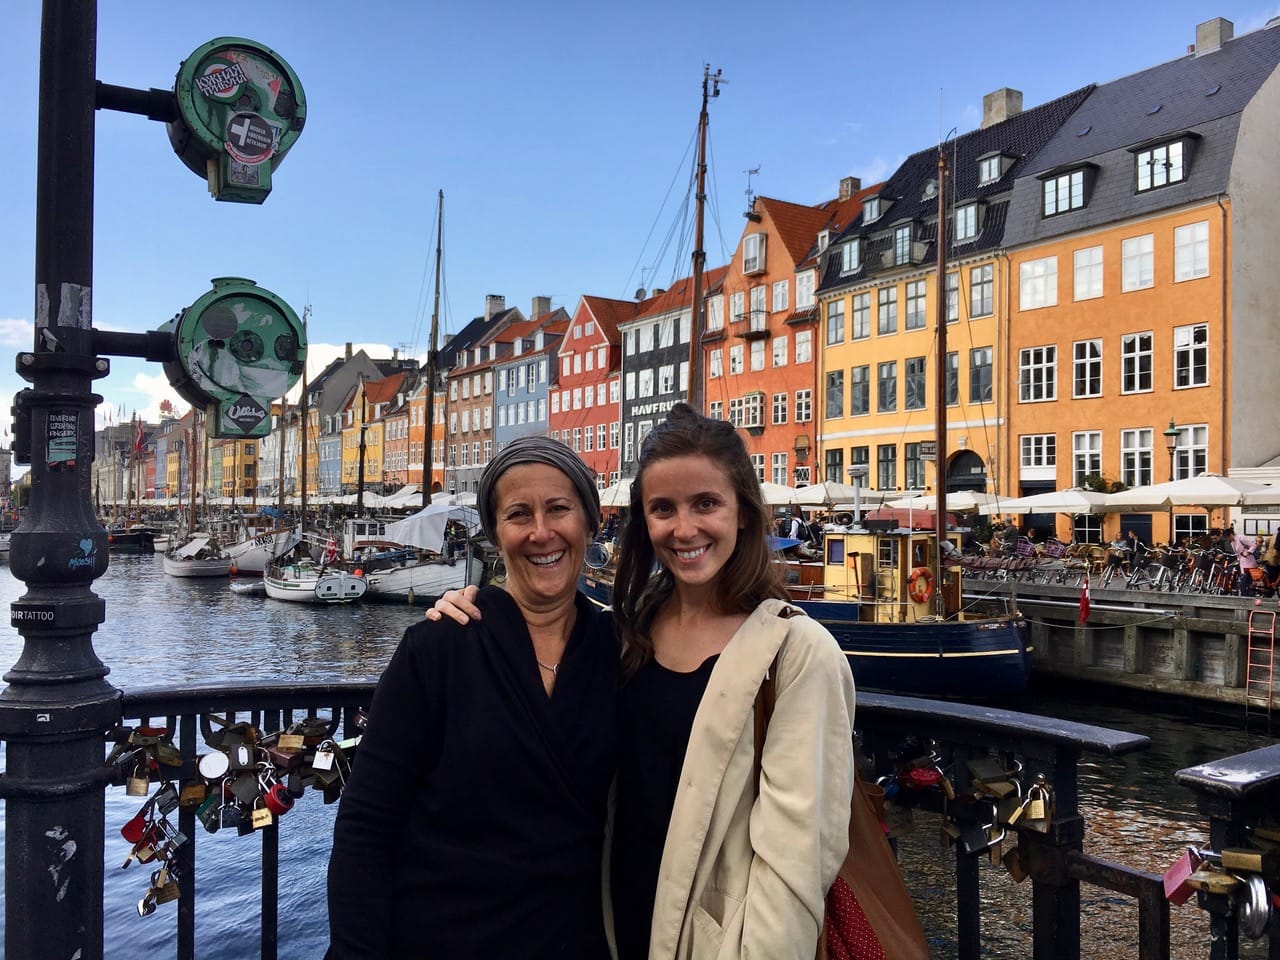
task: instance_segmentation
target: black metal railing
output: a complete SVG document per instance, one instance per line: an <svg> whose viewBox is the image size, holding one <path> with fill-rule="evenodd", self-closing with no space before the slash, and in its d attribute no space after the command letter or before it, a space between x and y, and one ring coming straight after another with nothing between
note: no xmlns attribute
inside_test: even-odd
<svg viewBox="0 0 1280 960"><path fill-rule="evenodd" d="M1175 780L1195 793L1198 810L1209 819L1209 849L1191 849L1193 873L1185 881L1196 896L1198 906L1208 914L1210 960L1233 960L1238 956L1241 935L1253 940L1268 936L1268 958L1280 958L1280 936L1276 921L1278 903L1274 892L1280 883L1280 745L1274 745L1177 771Z"/></svg>
<svg viewBox="0 0 1280 960"><path fill-rule="evenodd" d="M1169 908L1158 876L1088 856L1081 849L1086 826L1079 812L1078 763L1084 753L1113 757L1144 749L1150 743L1146 737L999 709L860 692L857 730L876 777L893 787L904 783L891 802L937 812L954 830L957 940L959 960L979 957L983 943L978 883L981 862L991 853L990 834L1003 831L1019 845L1009 856L1017 860L1033 884L1033 957L1080 958L1080 883L1089 883L1134 898L1138 904L1140 960L1166 960L1169 956ZM151 775L184 784L200 781L197 758L211 750L207 742L219 727L244 721L267 735L304 718L321 718L335 741L353 734L357 709L368 704L375 686L371 682L321 683L141 690L124 695L123 714L127 726L167 728L181 757L181 766L161 767ZM972 771L982 762L1006 770L1018 795L1028 796L1039 774L1049 804L1034 825L1002 825L990 775L985 783ZM262 827L260 955L270 960L276 956L278 941L279 826ZM178 807L178 828L187 839L173 854L179 874L193 878L202 828L193 806ZM195 957L195 888L179 897L176 954L179 960ZM907 786L912 769L933 770L922 786Z"/></svg>
<svg viewBox="0 0 1280 960"><path fill-rule="evenodd" d="M204 687L141 690L125 695L123 705L124 724L144 728L165 728L181 756L181 766L152 765L151 778L173 780L180 790L183 785L203 782L197 766L199 756L211 750L207 744L215 728L245 722L265 735L288 728L292 722L307 718L324 720L327 736L337 741L354 735L356 711L370 702L375 683L369 682L252 685L238 688ZM275 821L261 829L261 885L260 954L263 960L275 960L278 945L279 827ZM179 805L177 827L186 840L174 849L173 860L179 876L194 879L201 826L194 804ZM192 883L178 900L176 956L181 960L195 958L196 892Z"/></svg>

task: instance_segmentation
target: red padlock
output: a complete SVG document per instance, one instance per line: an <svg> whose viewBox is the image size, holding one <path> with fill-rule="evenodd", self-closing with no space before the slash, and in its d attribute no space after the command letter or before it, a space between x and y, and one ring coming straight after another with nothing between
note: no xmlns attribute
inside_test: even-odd
<svg viewBox="0 0 1280 960"><path fill-rule="evenodd" d="M917 767L904 771L900 776L900 781L902 785L914 790L921 790L930 788L940 784L943 776L939 770L929 767Z"/></svg>
<svg viewBox="0 0 1280 960"><path fill-rule="evenodd" d="M143 838L148 820L145 809L139 811L132 819L122 826L120 831L123 838L130 843L136 845Z"/></svg>
<svg viewBox="0 0 1280 960"><path fill-rule="evenodd" d="M283 783L275 782L264 792L264 801L267 808L275 815L279 816L289 811L295 803L295 799L289 792Z"/></svg>
<svg viewBox="0 0 1280 960"><path fill-rule="evenodd" d="M1201 859L1194 848L1188 847L1182 855L1163 875L1163 884L1166 897L1169 902L1176 905L1180 905L1190 898L1193 892L1187 881L1200 865Z"/></svg>

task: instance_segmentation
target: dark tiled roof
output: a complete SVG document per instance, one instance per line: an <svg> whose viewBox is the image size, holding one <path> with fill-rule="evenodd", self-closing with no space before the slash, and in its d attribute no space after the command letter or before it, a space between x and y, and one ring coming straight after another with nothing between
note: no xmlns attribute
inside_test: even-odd
<svg viewBox="0 0 1280 960"><path fill-rule="evenodd" d="M1003 241L1003 230L995 230L995 220L1004 225L1001 214L992 215L998 199L1008 194L1016 178L1087 97L1093 87L1085 87L982 129L963 134L946 144L949 174L947 202L949 208L973 201L986 201L982 233L961 246L966 253L998 248ZM880 254L893 246L893 228L907 220L915 225L913 239L928 244L919 263L931 263L936 257L932 242L936 233L938 158L938 147L931 147L909 156L881 188L882 215L870 224L864 223L865 209L846 230L833 240L819 287L822 291L866 280L882 271ZM841 276L838 244L855 236L866 238L869 249L864 250L859 271ZM979 185L979 158L997 153L1014 160L1002 177L991 183ZM934 192L926 190L933 183Z"/></svg>
<svg viewBox="0 0 1280 960"><path fill-rule="evenodd" d="M1188 55L1100 86L1040 152L1015 186L1005 243L1012 246L1036 242L1054 236L1146 215L1228 192L1241 114L1280 62L1280 29L1273 26L1234 38L1216 50L1198 55ZM1134 190L1135 160L1132 147L1187 132L1196 134L1185 181L1140 193ZM1042 217L1042 183L1037 175L1086 163L1091 164L1095 173L1085 207L1048 218Z"/></svg>

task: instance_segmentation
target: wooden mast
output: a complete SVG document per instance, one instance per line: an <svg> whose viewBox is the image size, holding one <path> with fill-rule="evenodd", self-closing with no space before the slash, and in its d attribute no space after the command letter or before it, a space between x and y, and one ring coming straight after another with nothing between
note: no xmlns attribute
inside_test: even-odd
<svg viewBox="0 0 1280 960"><path fill-rule="evenodd" d="M300 491L299 534L305 536L308 464L308 448L307 443L309 411L308 385L305 362L304 362L301 380L301 388L299 408L300 416L300 459L298 472ZM311 308L309 303L304 307L303 320L303 328L305 336Z"/></svg>
<svg viewBox="0 0 1280 960"><path fill-rule="evenodd" d="M285 501L285 439L287 404L287 396L282 395L279 419L279 448L278 489L277 508L282 519L284 515Z"/></svg>
<svg viewBox="0 0 1280 960"><path fill-rule="evenodd" d="M941 617L946 614L943 586L943 543L946 537L947 453L946 367L947 361L946 249L948 236L946 213L946 194L947 162L944 147L940 144L938 156L937 220L936 235L936 313L935 438L935 545L933 561L934 597L935 612Z"/></svg>
<svg viewBox="0 0 1280 960"><path fill-rule="evenodd" d="M719 84L724 83L719 68L713 76L708 65L704 65L704 73L698 131L699 144L696 165L695 222L694 249L692 255L692 270L693 274L688 395L688 402L699 414L704 412L702 373L703 359L702 338L705 324L705 313L703 301L703 277L706 255L703 249L706 163L706 139L708 123L708 98L719 96Z"/></svg>
<svg viewBox="0 0 1280 960"><path fill-rule="evenodd" d="M438 328L441 278L443 204L443 191L439 189L438 194L436 259L435 266L435 285L427 368L427 389L425 411L425 423L424 460L422 478L422 504L424 508L431 503L431 483L433 460L434 402L436 373Z"/></svg>

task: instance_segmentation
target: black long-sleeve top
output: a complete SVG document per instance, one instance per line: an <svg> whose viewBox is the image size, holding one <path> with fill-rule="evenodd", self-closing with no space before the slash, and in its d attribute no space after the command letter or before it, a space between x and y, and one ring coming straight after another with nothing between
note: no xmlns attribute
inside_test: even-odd
<svg viewBox="0 0 1280 960"><path fill-rule="evenodd" d="M331 958L398 957L508 960L606 957L601 903L601 858L608 789L615 765L615 711L619 657L611 619L578 595L576 620L550 697L545 693L528 630L514 600L497 588L484 588L476 599L484 619L463 627L447 619L410 626L377 686L368 722L337 816L328 876Z"/></svg>

